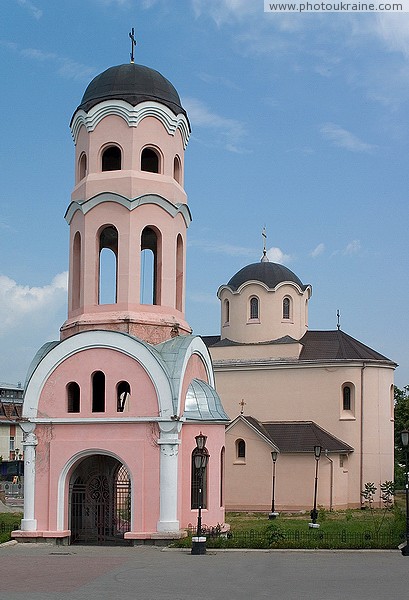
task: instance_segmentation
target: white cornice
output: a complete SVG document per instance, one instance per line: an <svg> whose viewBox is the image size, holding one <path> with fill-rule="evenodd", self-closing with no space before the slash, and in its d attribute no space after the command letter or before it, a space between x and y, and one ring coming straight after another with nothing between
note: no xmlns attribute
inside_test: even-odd
<svg viewBox="0 0 409 600"><path fill-rule="evenodd" d="M292 287L297 291L300 296L303 296L305 292L308 292L308 299L312 296L312 285L307 285L304 291L296 282L286 281L280 282L273 288L268 287L264 282L257 280L249 280L242 283L237 289L238 290L233 290L228 284L224 284L220 286L217 292L217 296L220 300L221 293L225 290L227 290L234 295L240 295L244 288L250 285L257 285L263 288L268 292L275 292L280 288L284 286L288 286Z"/></svg>
<svg viewBox="0 0 409 600"><path fill-rule="evenodd" d="M69 225L77 209L84 214L84 215L97 205L107 202L113 202L122 205L131 211L145 204L154 204L160 207L173 217L180 213L183 217L188 228L192 219L188 205L183 203L174 204L165 198L156 194L147 194L133 199L129 199L121 195L110 192L104 192L84 201L75 201L70 204L64 217Z"/></svg>
<svg viewBox="0 0 409 600"><path fill-rule="evenodd" d="M268 359L239 359L213 360L213 367L215 372L245 370L263 370L314 368L335 369L349 367L361 368L362 366L376 368L388 368L393 370L396 368L396 364L389 361L376 360L348 359L320 360L278 359L266 358Z"/></svg>
<svg viewBox="0 0 409 600"><path fill-rule="evenodd" d="M184 148L187 146L190 135L190 129L189 124L185 116L181 113L176 116L167 106L159 103L146 101L133 106L122 100L107 100L99 103L90 109L87 113L82 109L77 111L74 116L71 125L71 132L75 144L77 143L79 132L84 125L88 133L94 130L104 117L111 115L115 115L123 118L130 127L137 127L140 122L146 117L155 117L162 123L168 134L173 136L178 129L180 131L183 142Z"/></svg>

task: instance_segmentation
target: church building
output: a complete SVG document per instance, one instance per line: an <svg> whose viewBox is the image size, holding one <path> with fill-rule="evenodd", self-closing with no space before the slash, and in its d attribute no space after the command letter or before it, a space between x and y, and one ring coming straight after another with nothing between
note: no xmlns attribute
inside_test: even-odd
<svg viewBox="0 0 409 600"><path fill-rule="evenodd" d="M195 438L201 433L207 437L206 448L210 458L203 474L203 522L210 526L224 523L223 477L225 425L229 421L214 387L214 376L209 353L201 337L193 336L184 316L185 289L186 232L191 220L184 186L184 154L190 135L189 120L174 86L156 70L132 63L109 68L90 82L70 124L75 147L75 184L65 217L70 229L68 318L62 326L60 340L46 343L33 359L27 376L21 423L25 461L24 516L20 530L12 534L18 539L56 541L60 543L137 543L181 537L184 528L196 522L198 503L198 478L194 459L197 448Z"/></svg>
<svg viewBox="0 0 409 600"><path fill-rule="evenodd" d="M232 421L226 428L226 510L272 510L272 479L275 474L275 510L293 511L310 510L313 506L316 465L314 447L320 448L317 503L329 509L357 508L362 504L361 492L367 482L374 482L379 491L379 483L394 480L394 444L393 431L394 391L393 380L395 363L342 331L339 326L334 331L313 331L308 329L308 306L312 293L311 285L304 284L289 268L268 261L265 250L261 262L242 267L218 292L221 305L221 335L203 337L211 353L216 377L216 388Z"/></svg>

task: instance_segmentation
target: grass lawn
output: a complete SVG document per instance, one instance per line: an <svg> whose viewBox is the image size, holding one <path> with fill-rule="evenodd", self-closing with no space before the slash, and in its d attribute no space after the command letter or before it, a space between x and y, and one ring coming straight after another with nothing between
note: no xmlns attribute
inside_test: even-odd
<svg viewBox="0 0 409 600"><path fill-rule="evenodd" d="M15 528L16 525L20 526L20 521L23 515L19 512L14 513L0 513L0 544L10 540L11 538L10 534L11 530Z"/></svg>
<svg viewBox="0 0 409 600"><path fill-rule="evenodd" d="M232 531L227 538L207 536L207 547L212 548L365 548L396 548L401 541L405 528L404 499L397 497L395 501L395 507L389 510L375 509L335 511L330 512L321 507L318 518L319 528L309 528L310 517L309 512L302 514L290 514L282 513L274 520L268 520L268 513L250 513L228 512L225 519ZM178 546L189 547L192 539L188 538L175 543Z"/></svg>

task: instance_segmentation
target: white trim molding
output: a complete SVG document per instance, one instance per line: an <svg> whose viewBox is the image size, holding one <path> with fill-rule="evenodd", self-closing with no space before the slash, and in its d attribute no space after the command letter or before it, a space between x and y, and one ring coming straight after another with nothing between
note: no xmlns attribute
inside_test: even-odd
<svg viewBox="0 0 409 600"><path fill-rule="evenodd" d="M77 111L74 116L71 125L71 132L75 144L77 143L79 132L84 125L88 133L94 130L104 117L111 115L115 115L123 118L129 127L137 127L140 122L146 117L153 117L158 119L164 126L168 134L173 136L178 129L182 138L184 149L186 149L190 135L190 129L189 124L185 116L181 113L176 116L167 106L156 102L148 101L142 102L134 106L122 100L113 99L100 102L90 109L87 113L82 109Z"/></svg>

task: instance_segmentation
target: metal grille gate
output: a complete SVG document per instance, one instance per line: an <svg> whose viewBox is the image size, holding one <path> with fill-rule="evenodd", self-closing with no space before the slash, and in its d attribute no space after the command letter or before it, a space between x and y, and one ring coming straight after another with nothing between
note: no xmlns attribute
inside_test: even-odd
<svg viewBox="0 0 409 600"><path fill-rule="evenodd" d="M93 545L126 544L123 534L130 529L130 523L131 493L129 476L126 468L114 458L98 455L83 460L75 471L71 479L70 492L71 543Z"/></svg>

